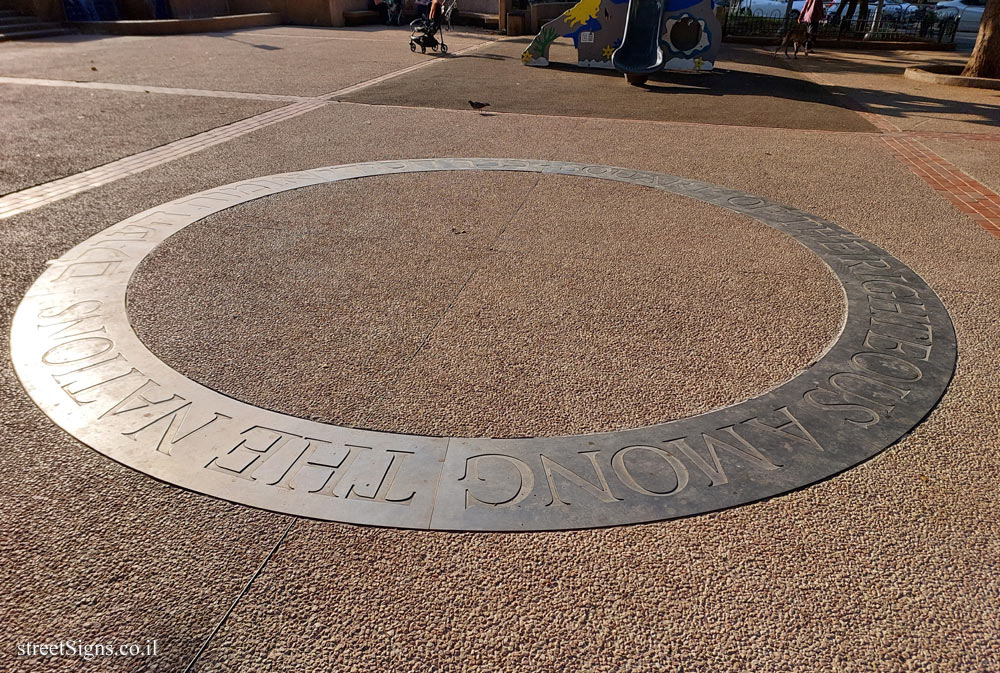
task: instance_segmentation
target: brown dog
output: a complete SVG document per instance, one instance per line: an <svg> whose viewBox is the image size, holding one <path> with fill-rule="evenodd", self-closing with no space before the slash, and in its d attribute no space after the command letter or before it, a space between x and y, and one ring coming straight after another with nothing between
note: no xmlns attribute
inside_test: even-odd
<svg viewBox="0 0 1000 673"><path fill-rule="evenodd" d="M788 57L788 48L790 43L794 45L794 53L793 58L796 58L801 44L805 56L809 55L810 43L810 36L808 33L806 24L795 21L790 24L788 29L784 34L781 42L774 52L775 58L779 52L783 47L786 58Z"/></svg>

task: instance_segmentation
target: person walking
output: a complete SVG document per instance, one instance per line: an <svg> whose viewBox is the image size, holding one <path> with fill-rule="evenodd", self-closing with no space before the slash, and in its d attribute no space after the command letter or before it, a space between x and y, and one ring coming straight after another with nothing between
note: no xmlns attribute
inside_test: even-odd
<svg viewBox="0 0 1000 673"><path fill-rule="evenodd" d="M812 50L819 29L819 25L825 16L825 12L822 0L807 0L799 17L799 22L806 24L806 49L807 53Z"/></svg>

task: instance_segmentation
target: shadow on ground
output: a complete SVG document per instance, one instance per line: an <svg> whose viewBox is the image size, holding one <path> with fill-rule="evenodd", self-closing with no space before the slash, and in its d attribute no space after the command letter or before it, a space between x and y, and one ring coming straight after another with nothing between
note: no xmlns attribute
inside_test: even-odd
<svg viewBox="0 0 1000 673"><path fill-rule="evenodd" d="M1000 124L1000 105L968 102L890 90L882 91L843 85L825 86L809 79L809 71L843 68L868 74L898 76L911 61L903 53L860 62L831 55L818 59L786 60L765 49L725 44L715 71L698 73L664 72L653 75L643 87L628 86L617 71L577 67L574 47L561 42L551 46L550 65L545 68L527 68L520 63L520 54L531 38L501 41L477 52L449 57L437 67L417 71L340 99L348 102L453 109L466 109L468 100L488 101L492 111L500 112L756 126L801 129L871 132L877 130L853 111L869 105L891 118L924 114L957 115L975 123L993 126Z"/></svg>
<svg viewBox="0 0 1000 673"><path fill-rule="evenodd" d="M843 100L853 99L866 109L891 118L900 119L941 119L993 128L1000 127L1000 92L987 90L931 85L904 79L903 74L906 67L930 64L963 65L967 57L958 54L898 52L854 52L848 53L822 52L814 57L786 62L786 66L807 76L813 74L821 78L830 94ZM913 124L903 124L912 128Z"/></svg>
<svg viewBox="0 0 1000 673"><path fill-rule="evenodd" d="M652 76L644 87L629 86L617 71L576 67L575 52L570 44L553 44L548 68L529 68L521 64L520 54L531 39L501 41L477 52L449 57L434 68L423 69L339 99L348 102L467 110L469 99L490 102L492 111L503 112L662 121L674 121L840 131L875 131L873 126L840 103L839 95L751 50L741 51L713 72L691 73L662 72Z"/></svg>

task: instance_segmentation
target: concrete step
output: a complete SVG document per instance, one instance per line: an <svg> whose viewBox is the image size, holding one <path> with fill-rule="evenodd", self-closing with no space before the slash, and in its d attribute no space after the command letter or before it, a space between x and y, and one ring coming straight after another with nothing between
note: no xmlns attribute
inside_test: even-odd
<svg viewBox="0 0 1000 673"><path fill-rule="evenodd" d="M31 32L41 30L45 30L62 27L58 24L47 22L41 22L35 17L31 23L21 23L9 25L0 25L0 32L7 34L12 34L24 32Z"/></svg>
<svg viewBox="0 0 1000 673"><path fill-rule="evenodd" d="M459 9L454 16L459 20L455 23L469 23L475 25L482 25L486 27L498 27L499 23L499 15L495 14L476 12L467 12Z"/></svg>
<svg viewBox="0 0 1000 673"><path fill-rule="evenodd" d="M55 24L45 24L53 27L49 28L25 31L10 32L0 31L0 42L6 41L30 39L63 35L70 34L70 31Z"/></svg>
<svg viewBox="0 0 1000 673"><path fill-rule="evenodd" d="M13 9L0 8L0 18L7 17L11 17L18 16L19 12Z"/></svg>
<svg viewBox="0 0 1000 673"><path fill-rule="evenodd" d="M350 10L343 12L344 20L346 26L358 26L368 24L379 23L379 12L371 10Z"/></svg>
<svg viewBox="0 0 1000 673"><path fill-rule="evenodd" d="M29 16L9 16L5 17L0 17L0 30L3 30L5 27L26 24L38 23L39 21L37 17Z"/></svg>

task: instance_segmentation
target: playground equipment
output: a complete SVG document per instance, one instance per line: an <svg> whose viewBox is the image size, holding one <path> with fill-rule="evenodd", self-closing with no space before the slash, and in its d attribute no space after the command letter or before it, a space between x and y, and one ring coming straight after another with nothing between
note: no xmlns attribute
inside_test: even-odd
<svg viewBox="0 0 1000 673"><path fill-rule="evenodd" d="M648 75L663 69L696 71L713 69L721 38L721 26L714 13L713 0L580 0L576 5L542 27L522 55L522 63L532 66L547 66L549 62L549 46L560 37L570 37L578 53L578 65L585 67L614 68L624 73L631 84L645 82Z"/></svg>

